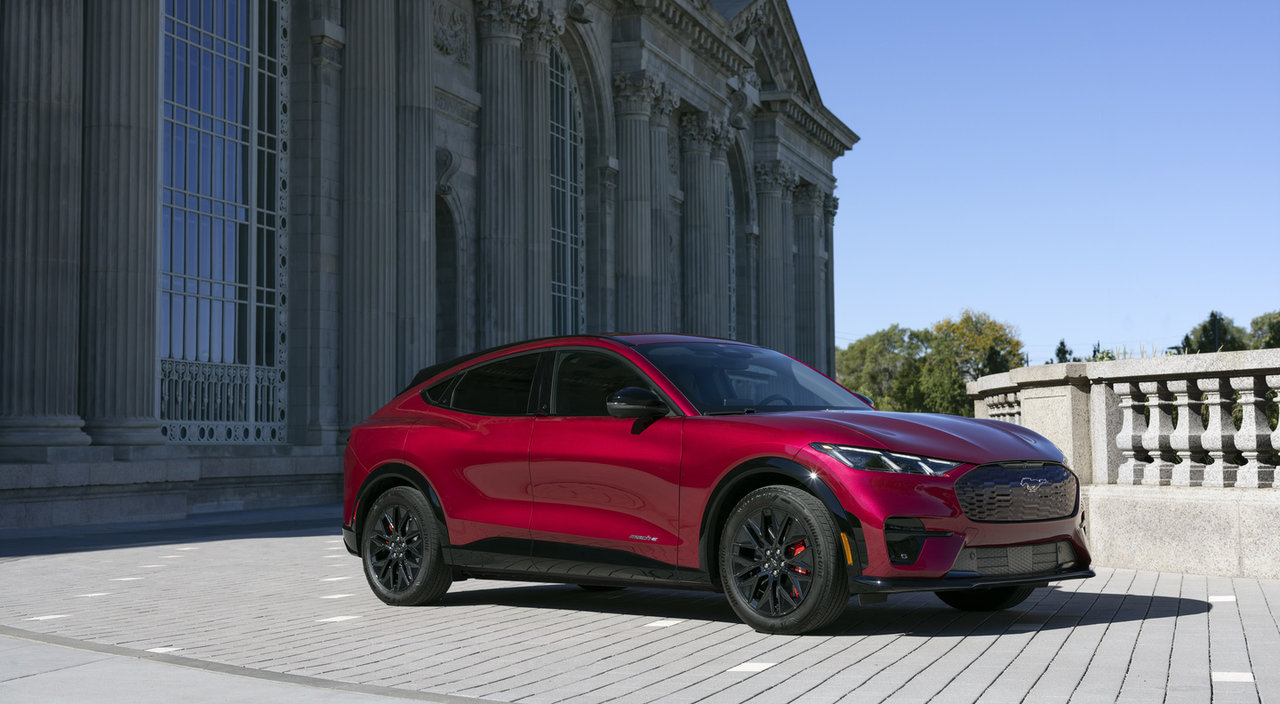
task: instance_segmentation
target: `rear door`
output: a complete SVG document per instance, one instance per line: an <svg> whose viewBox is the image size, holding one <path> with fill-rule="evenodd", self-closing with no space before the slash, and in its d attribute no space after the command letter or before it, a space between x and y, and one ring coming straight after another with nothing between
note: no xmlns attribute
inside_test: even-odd
<svg viewBox="0 0 1280 704"><path fill-rule="evenodd" d="M611 351L594 348L557 351L549 378L548 405L534 421L529 457L533 492L532 538L538 571L567 576L642 579L672 579L678 551L679 481L683 418L673 415L647 421L609 417L604 403L611 394L630 385L658 390L633 364Z"/></svg>

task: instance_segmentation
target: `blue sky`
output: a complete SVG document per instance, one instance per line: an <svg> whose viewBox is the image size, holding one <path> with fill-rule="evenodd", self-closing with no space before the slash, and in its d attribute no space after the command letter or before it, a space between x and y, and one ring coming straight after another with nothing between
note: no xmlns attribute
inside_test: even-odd
<svg viewBox="0 0 1280 704"><path fill-rule="evenodd" d="M971 0L791 0L790 5L825 104L863 139L835 164L840 209L836 221L836 342L840 346L895 323L918 329L972 307L1016 327L1035 364L1048 360L1060 337L1084 357L1094 344L1133 351L1171 346L1216 308L1246 328L1253 316L1280 309L1280 3L1273 0Z"/></svg>

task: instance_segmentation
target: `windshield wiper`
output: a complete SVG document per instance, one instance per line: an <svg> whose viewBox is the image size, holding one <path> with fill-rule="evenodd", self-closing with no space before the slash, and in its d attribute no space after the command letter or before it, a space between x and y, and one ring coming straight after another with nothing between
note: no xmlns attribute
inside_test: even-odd
<svg viewBox="0 0 1280 704"><path fill-rule="evenodd" d="M730 415L736 415L753 414L758 413L757 409L751 408L742 408L744 409L715 411L702 414L707 416Z"/></svg>

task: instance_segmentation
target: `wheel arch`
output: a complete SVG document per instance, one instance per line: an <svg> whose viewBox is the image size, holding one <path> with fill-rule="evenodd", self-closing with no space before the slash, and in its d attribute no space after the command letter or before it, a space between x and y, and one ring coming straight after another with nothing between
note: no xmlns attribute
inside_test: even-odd
<svg viewBox="0 0 1280 704"><path fill-rule="evenodd" d="M747 461L727 473L714 489L702 517L699 540L699 559L710 578L714 588L722 590L718 554L722 528L733 508L749 493L764 486L783 485L795 487L813 495L823 502L834 519L839 530L847 534L858 546L850 545L855 562L850 568L856 574L861 574L861 566L866 561L860 521L843 507L833 491L822 478L803 465L793 460L779 457L766 457Z"/></svg>
<svg viewBox="0 0 1280 704"><path fill-rule="evenodd" d="M359 555L362 543L362 531L369 509L383 493L395 487L409 487L417 490L423 494L443 529L442 542L444 546L450 545L445 513L439 496L430 483L421 473L406 465L397 463L388 463L376 469L367 476L357 493L355 504L355 515L351 527L354 532L356 550Z"/></svg>

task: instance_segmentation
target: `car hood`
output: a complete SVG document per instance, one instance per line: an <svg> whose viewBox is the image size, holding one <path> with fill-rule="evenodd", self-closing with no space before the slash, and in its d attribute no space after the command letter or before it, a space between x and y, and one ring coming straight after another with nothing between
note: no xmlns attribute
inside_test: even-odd
<svg viewBox="0 0 1280 704"><path fill-rule="evenodd" d="M824 412L799 412L790 414L842 432L834 432L830 441L916 453L932 457L976 464L1004 461L1034 460L1061 462L1064 455L1048 439L1026 428L1005 422L938 414L868 411ZM842 435L846 440L835 440Z"/></svg>

